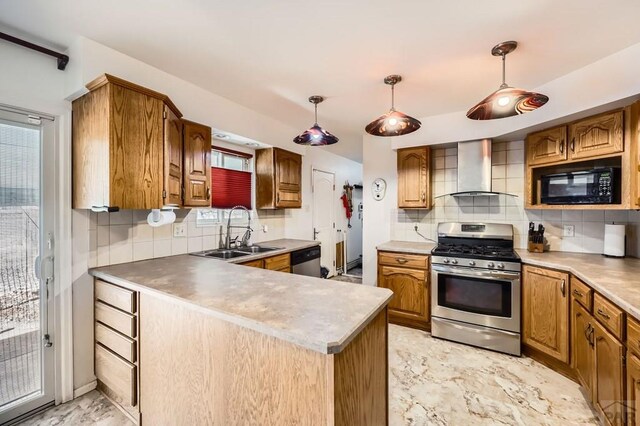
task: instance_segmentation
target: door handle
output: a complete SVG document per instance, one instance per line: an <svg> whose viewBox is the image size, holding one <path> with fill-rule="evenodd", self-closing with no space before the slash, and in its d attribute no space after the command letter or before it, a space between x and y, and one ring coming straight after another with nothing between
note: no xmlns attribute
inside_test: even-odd
<svg viewBox="0 0 640 426"><path fill-rule="evenodd" d="M561 154L565 153L564 152L564 147L565 143L563 140L560 144L559 149Z"/></svg>
<svg viewBox="0 0 640 426"><path fill-rule="evenodd" d="M209 200L211 197L211 189L209 188L207 188L207 199Z"/></svg>
<svg viewBox="0 0 640 426"><path fill-rule="evenodd" d="M575 152L575 136L571 141L570 148L572 152Z"/></svg>
<svg viewBox="0 0 640 426"><path fill-rule="evenodd" d="M566 295L566 280L564 279L562 279L561 286L561 292L563 297L567 296Z"/></svg>
<svg viewBox="0 0 640 426"><path fill-rule="evenodd" d="M404 264L408 262L408 260L404 258L396 258L396 261L401 264Z"/></svg>
<svg viewBox="0 0 640 426"><path fill-rule="evenodd" d="M313 231L313 240L315 241L317 236L320 232L319 230L318 232L314 226Z"/></svg>
<svg viewBox="0 0 640 426"><path fill-rule="evenodd" d="M426 194L423 190L421 197L421 198L423 202L426 201Z"/></svg>

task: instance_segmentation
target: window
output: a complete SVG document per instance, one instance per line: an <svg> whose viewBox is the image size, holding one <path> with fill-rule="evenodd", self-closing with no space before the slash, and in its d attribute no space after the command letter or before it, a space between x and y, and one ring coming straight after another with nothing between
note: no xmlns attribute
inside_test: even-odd
<svg viewBox="0 0 640 426"><path fill-rule="evenodd" d="M230 209L238 204L252 210L252 196L251 192L252 178L252 155L224 148L217 147L213 147L212 152L212 207L220 209Z"/></svg>

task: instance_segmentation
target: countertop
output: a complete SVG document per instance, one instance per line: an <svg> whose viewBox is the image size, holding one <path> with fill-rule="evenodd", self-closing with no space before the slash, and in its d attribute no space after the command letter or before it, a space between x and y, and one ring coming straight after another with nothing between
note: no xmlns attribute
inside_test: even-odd
<svg viewBox="0 0 640 426"><path fill-rule="evenodd" d="M526 249L516 249L523 263L538 266L570 272L634 317L640 321L640 259L634 258L610 258L597 254L588 254L561 252L529 253ZM377 250L399 252L413 254L430 254L431 250L437 244L424 242L390 241L378 246Z"/></svg>
<svg viewBox="0 0 640 426"><path fill-rule="evenodd" d="M390 290L381 288L296 275L238 265L223 260L186 255L167 257L90 269L90 274L115 284L175 301L229 322L326 354L339 353L387 304L393 295ZM284 249L257 256L245 256L237 260L243 262L316 245L317 242L297 240L275 240L258 244Z"/></svg>
<svg viewBox="0 0 640 426"><path fill-rule="evenodd" d="M392 240L377 246L376 249L380 251L387 251L414 254L430 255L432 250L437 244L433 242L414 242Z"/></svg>
<svg viewBox="0 0 640 426"><path fill-rule="evenodd" d="M610 258L597 254L588 254L561 252L529 253L526 249L516 249L524 264L550 268L570 272L634 317L640 321L640 259L634 258Z"/></svg>

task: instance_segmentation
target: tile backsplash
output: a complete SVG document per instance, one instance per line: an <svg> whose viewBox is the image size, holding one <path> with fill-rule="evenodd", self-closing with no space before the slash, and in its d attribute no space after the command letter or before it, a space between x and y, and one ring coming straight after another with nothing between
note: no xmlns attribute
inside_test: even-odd
<svg viewBox="0 0 640 426"><path fill-rule="evenodd" d="M552 251L562 251L588 253L602 253L603 249L605 223L626 224L627 246L627 255L638 257L640 253L640 211L570 210L524 210L524 140L511 142L494 142L492 149L492 190L498 192L504 192L515 196L501 195L497 196L461 197L457 198L445 195L457 191L457 148L437 148L432 150L432 184L434 199L434 207L430 210L397 210L392 214L391 237L398 240L417 241L425 240L413 230L416 224L420 233L431 239L437 239L436 231L438 222L453 221L473 221L510 223L514 225L515 245L519 248L526 248L528 225L530 221L543 224L546 229L545 236ZM563 225L574 225L574 237L563 237Z"/></svg>
<svg viewBox="0 0 640 426"><path fill-rule="evenodd" d="M174 224L157 227L151 227L147 222L148 210L126 210L110 213L97 213L86 211L76 211L80 214L88 216L89 252L88 267L102 266L187 253L197 251L218 248L224 241L226 230L226 220L211 226L202 226L196 221L197 209L176 210L176 220ZM251 226L253 230L251 241L255 243L262 241L284 238L284 213L280 211L253 210L251 216ZM246 225L248 219L244 212L241 218L231 220L233 225ZM185 227L185 236L175 237L173 230L176 225ZM232 237L242 236L244 230L237 228L231 230ZM263 233L263 225L267 225L268 231Z"/></svg>

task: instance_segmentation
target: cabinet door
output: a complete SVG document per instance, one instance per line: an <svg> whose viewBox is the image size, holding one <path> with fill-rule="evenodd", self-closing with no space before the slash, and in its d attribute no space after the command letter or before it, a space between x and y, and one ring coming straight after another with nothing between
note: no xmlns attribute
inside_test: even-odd
<svg viewBox="0 0 640 426"><path fill-rule="evenodd" d="M528 345L560 361L569 363L569 352L568 348L569 336L569 304L567 295L568 291L568 274L556 271L533 267L525 265L523 269L523 298L522 302L523 318L523 343Z"/></svg>
<svg viewBox="0 0 640 426"><path fill-rule="evenodd" d="M211 182L211 128L200 124L184 121L184 183L185 187L184 202L184 206L199 207L206 207L211 205L211 192L210 188Z"/></svg>
<svg viewBox="0 0 640 426"><path fill-rule="evenodd" d="M554 163L567 160L566 134L567 130L565 126L561 126L528 135L526 140L527 162L529 166Z"/></svg>
<svg viewBox="0 0 640 426"><path fill-rule="evenodd" d="M633 354L628 355L627 370L627 394L626 398L627 402L627 424L631 426L640 426L640 415L636 415L636 409L640 407L640 359Z"/></svg>
<svg viewBox="0 0 640 426"><path fill-rule="evenodd" d="M623 359L625 350L623 345L601 325L597 321L593 321L594 331L593 337L594 353L594 366L593 377L594 381L593 394L593 402L596 409L603 417L609 425L624 425L624 397L623 380L624 368Z"/></svg>
<svg viewBox="0 0 640 426"><path fill-rule="evenodd" d="M591 323L592 317L578 301L577 299L572 299L572 313L571 330L572 352L572 367L576 372L580 384L587 389L590 395L593 388L592 382L593 360L593 351L590 343L591 337L592 327Z"/></svg>
<svg viewBox="0 0 640 426"><path fill-rule="evenodd" d="M613 154L622 152L624 148L623 137L623 111L608 113L588 118L577 122L570 125L569 129L570 147L570 155L572 159L581 159Z"/></svg>
<svg viewBox="0 0 640 426"><path fill-rule="evenodd" d="M425 147L398 150L397 159L398 187L398 208L430 208L431 192L429 174L429 154L430 150Z"/></svg>
<svg viewBox="0 0 640 426"><path fill-rule="evenodd" d="M279 149L275 149L275 190L276 202L275 204L277 208L301 208L301 203L302 156L288 151Z"/></svg>
<svg viewBox="0 0 640 426"><path fill-rule="evenodd" d="M178 116L169 108L165 105L164 124L164 190L163 194L164 198L164 205L182 206L183 171L183 138L182 131L183 127L182 122Z"/></svg>
<svg viewBox="0 0 640 426"><path fill-rule="evenodd" d="M429 319L429 312L428 279L427 271L415 269L393 267L381 265L379 268L378 285L392 290L394 294L388 306L388 310L391 322L408 325L416 325L423 328L427 326Z"/></svg>

